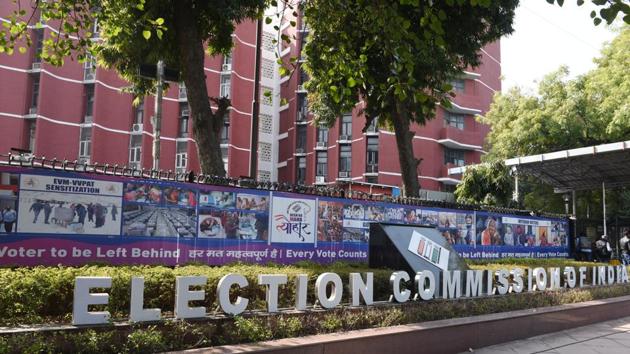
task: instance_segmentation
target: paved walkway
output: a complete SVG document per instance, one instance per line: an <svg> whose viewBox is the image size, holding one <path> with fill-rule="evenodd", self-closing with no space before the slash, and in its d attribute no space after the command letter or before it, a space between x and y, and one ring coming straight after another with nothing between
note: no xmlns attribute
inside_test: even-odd
<svg viewBox="0 0 630 354"><path fill-rule="evenodd" d="M484 354L517 353L576 354L586 353L625 354L630 353L630 317L626 317L620 319L608 321L596 324L548 334L510 342L474 350L471 352Z"/></svg>

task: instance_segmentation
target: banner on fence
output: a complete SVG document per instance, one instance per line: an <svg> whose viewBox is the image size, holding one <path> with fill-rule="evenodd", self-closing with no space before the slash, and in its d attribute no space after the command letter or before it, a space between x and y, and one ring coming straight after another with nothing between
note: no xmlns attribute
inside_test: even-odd
<svg viewBox="0 0 630 354"><path fill-rule="evenodd" d="M463 258L533 257L538 258L569 256L567 220L561 219L516 216L496 213L421 207L389 203L314 196L302 194L132 178L75 173L8 166L0 166L1 181L0 186L0 265L79 265L94 262L116 264L156 264L173 265L195 262L217 265L238 261L262 263L292 263L300 261L327 263L338 261L367 262L370 223L408 224L436 228ZM410 238L410 251L433 260L435 253L426 242Z"/></svg>

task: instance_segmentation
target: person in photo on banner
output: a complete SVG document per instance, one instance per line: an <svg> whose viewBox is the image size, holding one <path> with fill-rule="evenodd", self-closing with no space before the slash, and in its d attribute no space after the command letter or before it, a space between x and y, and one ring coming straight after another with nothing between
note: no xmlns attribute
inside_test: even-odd
<svg viewBox="0 0 630 354"><path fill-rule="evenodd" d="M17 218L17 214L15 210L8 206L2 211L2 215L1 217L4 228L5 233L11 233L13 232L14 224Z"/></svg>

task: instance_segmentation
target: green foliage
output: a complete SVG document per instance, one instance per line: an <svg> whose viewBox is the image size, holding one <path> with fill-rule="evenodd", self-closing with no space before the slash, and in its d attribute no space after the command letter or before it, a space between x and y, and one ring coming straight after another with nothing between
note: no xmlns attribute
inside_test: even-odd
<svg viewBox="0 0 630 354"><path fill-rule="evenodd" d="M627 68L630 64L630 26L622 27L617 37L602 50L601 57L595 60L597 67L585 75L569 80L567 67L562 67L546 76L538 85L538 95L528 94L516 87L505 93L496 95L490 109L485 116L480 118L481 122L491 126L491 130L487 137L488 153L483 159L491 165L465 172L462 185L458 186L457 195L459 201L484 203L488 193L494 196L493 188L497 188L498 195L505 195L512 184L505 168L501 171L492 167L494 162L517 156L523 156L621 141L630 140L630 72ZM520 176L519 187L523 200L523 205L526 209L565 213L562 196L554 194L552 188L526 176ZM624 214L627 210L620 206L628 204L627 191L613 194L606 201L619 208L610 208ZM598 193L582 192L577 196L584 200L577 205L588 204L597 205L601 198ZM498 205L505 206L507 201L494 197Z"/></svg>
<svg viewBox="0 0 630 354"><path fill-rule="evenodd" d="M268 340L272 338L272 334L271 330L267 325L266 321L262 318L244 318L239 316L235 318L236 333L238 337L242 338L243 341L254 342Z"/></svg>
<svg viewBox="0 0 630 354"><path fill-rule="evenodd" d="M533 292L471 299L449 300L438 299L428 302L409 302L405 304L383 304L371 307L350 308L346 307L328 311L310 311L292 314L209 319L201 321L168 321L155 325L136 325L132 327L117 326L39 333L29 332L0 336L0 353L51 353L56 352L99 353L137 353L180 350L226 344L244 343L262 340L327 333L334 331L381 327L420 322L566 304L622 296L630 294L630 284L554 291ZM546 260L548 266L577 265L565 260ZM513 261L515 265L532 266L543 265L519 259ZM492 268L492 263L484 268Z"/></svg>
<svg viewBox="0 0 630 354"><path fill-rule="evenodd" d="M221 277L229 273L243 274L248 279L249 287L240 290L240 294L250 300L249 309L266 309L264 286L256 286L258 274L288 274L290 283L279 288L280 307L293 307L295 296L294 278L298 274L308 274L311 289L318 274L330 271L337 273L344 279L348 279L351 272L374 272L375 299L385 300L388 295L388 280L390 272L386 270L370 270L363 266L339 263L325 266L312 263L303 263L297 266L257 265L236 264L222 267L195 265L172 268L157 266L123 266L45 267L0 269L0 286L3 290L0 294L0 325L6 325L40 323L46 321L67 322L71 319L74 279L78 276L112 276L112 287L107 291L110 297L108 306L103 307L112 313L113 318L128 318L131 276L143 276L145 280L145 308L159 308L168 314L174 310L175 276L203 275L208 277L205 300L199 304L210 311L217 307L216 288ZM344 301L349 302L349 288L344 290ZM309 302L314 302L314 293L309 291Z"/></svg>
<svg viewBox="0 0 630 354"><path fill-rule="evenodd" d="M308 61L305 66L310 78L306 85L310 95L311 108L319 122L332 125L341 114L352 111L359 99L364 100L363 110L368 119L378 116L380 124L394 127L398 141L401 169L406 195L417 196L418 161L414 159L409 124L414 123L423 124L434 116L436 103L449 107L452 88L446 83L468 67L478 65L480 57L478 51L485 45L512 31L512 20L518 0L486 1L414 1L374 2L359 0L313 0L305 3L304 12L311 31L305 50Z"/></svg>
<svg viewBox="0 0 630 354"><path fill-rule="evenodd" d="M167 349L167 347L162 332L156 329L156 326L150 326L143 329L139 329L132 332L127 336L127 340L122 351L125 353L152 353L161 352Z"/></svg>
<svg viewBox="0 0 630 354"><path fill-rule="evenodd" d="M630 24L630 6L626 0L591 0L592 4L601 7L599 11L593 10L590 15L593 20L594 25L598 25L604 21L610 25L619 15L623 16L623 22ZM556 3L560 6L564 5L564 0L547 0L548 3L552 4ZM577 0L577 4L581 6L586 2L583 0Z"/></svg>
<svg viewBox="0 0 630 354"><path fill-rule="evenodd" d="M508 205L513 192L513 181L509 174L509 170L502 161L501 162L489 163L467 168L462 178L461 182L457 187L455 194L458 202L468 204L475 204L480 203L485 205L500 206Z"/></svg>

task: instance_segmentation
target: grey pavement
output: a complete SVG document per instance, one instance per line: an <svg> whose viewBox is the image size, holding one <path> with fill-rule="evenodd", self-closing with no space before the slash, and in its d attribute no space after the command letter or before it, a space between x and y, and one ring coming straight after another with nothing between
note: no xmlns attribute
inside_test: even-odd
<svg viewBox="0 0 630 354"><path fill-rule="evenodd" d="M626 354L630 353L630 317L618 319L595 324L547 334L478 349L472 349L471 352L487 354L514 353L578 354L585 353Z"/></svg>

